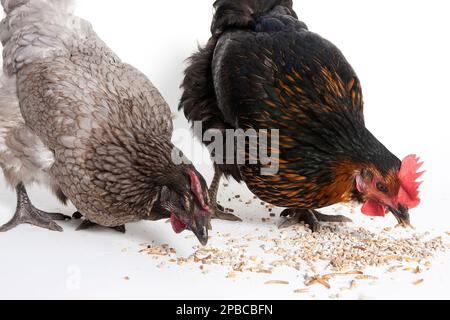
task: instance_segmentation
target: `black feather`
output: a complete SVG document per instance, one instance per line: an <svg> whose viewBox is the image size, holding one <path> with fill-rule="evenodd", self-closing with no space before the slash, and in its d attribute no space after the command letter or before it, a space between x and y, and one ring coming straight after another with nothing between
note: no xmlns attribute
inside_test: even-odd
<svg viewBox="0 0 450 320"><path fill-rule="evenodd" d="M191 123L196 122L202 122L202 138L206 131L213 129L225 132L226 129L232 129L233 127L225 121L223 116L218 109L217 101L212 74L212 63L215 47L217 40L213 37L204 48L199 48L199 52L194 54L189 60L190 65L185 72L185 77L181 86L184 90L183 94L180 101L179 109L184 111L186 117ZM213 154L213 156L221 157L223 159L221 163L215 165L218 170L227 176L231 176L237 181L241 181L242 179L239 167L235 165L226 164L225 155L219 155Z"/></svg>
<svg viewBox="0 0 450 320"><path fill-rule="evenodd" d="M318 35L309 31L306 25L298 19L290 0L217 0L214 5L216 10L211 28L212 36L207 45L192 57L182 86L184 90L180 105L189 121L203 121L203 130L214 129L280 129L280 144L281 170L277 177L260 176L260 165L220 165L221 171L239 181L244 180L252 191L264 200L279 206L297 205L318 208L335 203L339 196L321 194L335 180L334 169L340 163L348 161L359 164L374 164L382 174L400 167L400 160L379 142L365 127L361 87L357 75L338 48ZM313 198L319 192L322 198Z"/></svg>
<svg viewBox="0 0 450 320"><path fill-rule="evenodd" d="M280 7L279 10L297 19L297 16L293 9L293 5L292 0L217 0L214 4L214 8L216 9L211 28L212 35L217 35L228 29L245 29L247 28L254 29L256 25L256 20L263 14L269 13L277 7Z"/></svg>

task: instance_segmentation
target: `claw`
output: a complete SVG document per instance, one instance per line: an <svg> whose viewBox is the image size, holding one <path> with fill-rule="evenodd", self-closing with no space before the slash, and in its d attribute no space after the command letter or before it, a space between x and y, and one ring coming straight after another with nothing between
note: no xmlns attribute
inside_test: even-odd
<svg viewBox="0 0 450 320"><path fill-rule="evenodd" d="M222 176L222 173L216 169L214 177L209 190L210 197L212 200L213 213L212 214L211 219L216 219L221 220L238 222L242 222L242 219L230 213L226 213L227 210L224 207L217 203L217 194L219 187L220 180ZM211 227L210 225L207 227Z"/></svg>
<svg viewBox="0 0 450 320"><path fill-rule="evenodd" d="M303 222L314 232L319 232L322 226L320 222L339 223L343 223L352 222L352 220L344 216L331 216L322 214L315 210L301 209L286 209L281 213L281 217L285 217L284 221L279 225L279 229L287 228L291 227L299 223Z"/></svg>
<svg viewBox="0 0 450 320"><path fill-rule="evenodd" d="M55 221L70 221L72 218L69 216L58 213L46 213L39 210L40 214L41 212L43 216L46 216L50 218Z"/></svg>
<svg viewBox="0 0 450 320"><path fill-rule="evenodd" d="M76 230L77 231L81 231L91 229L92 227L96 227L99 226L99 225L90 221L85 219L82 222L78 227ZM121 225L121 226L114 227L110 227L110 229L114 230L120 233L124 234L126 233L126 229L125 225Z"/></svg>
<svg viewBox="0 0 450 320"><path fill-rule="evenodd" d="M298 219L293 218L295 217L285 218L283 222L277 227L280 229L284 229L292 227L298 224L299 223Z"/></svg>
<svg viewBox="0 0 450 320"><path fill-rule="evenodd" d="M401 223L403 224L398 224L394 227L397 228L402 228L406 229L411 228L409 229L415 230L415 227L413 225L405 223Z"/></svg>
<svg viewBox="0 0 450 320"><path fill-rule="evenodd" d="M78 220L82 218L83 216L80 212L76 211L78 212L75 212L72 216L73 219Z"/></svg>
<svg viewBox="0 0 450 320"><path fill-rule="evenodd" d="M122 226L113 227L112 229L120 233L124 234L126 233L126 229L125 225L120 225Z"/></svg>
<svg viewBox="0 0 450 320"><path fill-rule="evenodd" d="M93 227L94 226L96 226L96 224L88 220L83 220L81 224L77 227L76 231L81 231L89 229Z"/></svg>
<svg viewBox="0 0 450 320"><path fill-rule="evenodd" d="M64 215L56 213L47 213L34 207L31 203L25 188L23 184L19 184L16 188L17 196L17 206L15 214L13 218L9 222L4 225L0 227L0 232L5 232L9 231L17 226L21 224L30 224L39 227L58 232L62 232L64 229L57 224L52 220L66 220L71 218Z"/></svg>
<svg viewBox="0 0 450 320"><path fill-rule="evenodd" d="M230 213L226 213L216 208L213 213L212 218L213 219L223 220L228 221L238 222L242 222L242 219Z"/></svg>

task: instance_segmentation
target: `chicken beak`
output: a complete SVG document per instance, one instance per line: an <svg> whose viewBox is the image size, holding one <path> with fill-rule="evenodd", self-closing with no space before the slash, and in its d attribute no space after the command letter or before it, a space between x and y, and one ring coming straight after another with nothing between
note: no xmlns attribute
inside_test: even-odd
<svg viewBox="0 0 450 320"><path fill-rule="evenodd" d="M192 222L189 226L189 230L191 230L195 235L203 246L206 246L208 242L208 227L210 219L210 215L205 212L205 213L196 214Z"/></svg>
<svg viewBox="0 0 450 320"><path fill-rule="evenodd" d="M400 204L397 209L390 207L389 208L389 209L397 220L399 224L399 226L406 228L408 227L413 228L410 222L410 216L407 208L404 206Z"/></svg>

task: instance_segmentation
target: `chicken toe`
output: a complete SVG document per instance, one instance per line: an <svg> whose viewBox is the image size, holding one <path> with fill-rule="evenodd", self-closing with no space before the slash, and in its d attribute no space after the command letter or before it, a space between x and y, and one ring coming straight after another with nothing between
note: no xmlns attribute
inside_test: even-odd
<svg viewBox="0 0 450 320"><path fill-rule="evenodd" d="M48 213L43 211L36 208L32 205L28 196L24 184L20 184L16 187L17 197L17 206L15 214L13 218L9 222L4 225L0 227L0 232L6 232L12 229L21 224L30 224L39 227L54 231L62 232L64 230L52 220L59 220L61 221L70 220L70 217L57 213Z"/></svg>
<svg viewBox="0 0 450 320"><path fill-rule="evenodd" d="M320 212L316 211L314 211L314 213L318 220L322 222L339 223L349 223L353 222L351 219L346 217L342 215L329 215L321 214Z"/></svg>
<svg viewBox="0 0 450 320"><path fill-rule="evenodd" d="M85 219L82 222L78 227L76 230L77 231L81 231L85 230L90 229L93 227L96 227L100 225ZM120 233L124 234L126 233L126 229L125 225L121 225L121 226L114 227L110 227L110 229L114 230Z"/></svg>
<svg viewBox="0 0 450 320"><path fill-rule="evenodd" d="M67 221L71 220L71 217L63 214L57 213L50 213L44 212L40 210L36 209L42 216L45 216L55 221Z"/></svg>
<svg viewBox="0 0 450 320"><path fill-rule="evenodd" d="M76 220L79 220L84 216L79 212L78 211L76 212L72 215L72 218Z"/></svg>
<svg viewBox="0 0 450 320"><path fill-rule="evenodd" d="M226 211L230 211L229 209L225 209L224 207L217 203L217 196L219 188L219 184L222 176L222 173L216 169L215 174L213 180L209 189L209 193L211 200L214 204L213 206L212 219L223 220L227 221L242 222L242 219ZM211 226L209 224L209 230L211 230Z"/></svg>
<svg viewBox="0 0 450 320"><path fill-rule="evenodd" d="M314 232L319 232L321 229L321 222L338 223L343 223L352 222L352 220L344 216L339 215L335 216L325 215L315 210L305 209L287 209L282 212L281 216L286 219L280 224L279 228L281 229L290 227L303 222Z"/></svg>
<svg viewBox="0 0 450 320"><path fill-rule="evenodd" d="M218 204L216 204L211 217L213 219L229 221L238 222L242 222L242 219L230 213L226 211L230 211L225 209L225 208Z"/></svg>

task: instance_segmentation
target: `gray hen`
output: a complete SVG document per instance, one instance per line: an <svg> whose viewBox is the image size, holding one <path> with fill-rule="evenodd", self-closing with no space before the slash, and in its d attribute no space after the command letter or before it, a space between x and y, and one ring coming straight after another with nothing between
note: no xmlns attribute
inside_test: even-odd
<svg viewBox="0 0 450 320"><path fill-rule="evenodd" d="M9 184L17 189L18 203L15 217L0 229L6 231L21 223L28 223L53 230L63 231L53 220L67 218L59 214L48 214L31 206L24 186L34 182L48 185L62 202L69 199L88 221L107 227L118 227L129 222L170 218L174 230L178 233L186 229L193 231L202 244L206 244L208 236L207 228L210 218L209 197L204 179L188 161L180 165L174 163L172 155L182 156L180 151L171 143L172 125L170 108L150 81L140 72L131 66L123 63L98 37L89 23L73 15L70 0L1 0L6 16L0 27L0 34L3 45L4 67L0 92L0 163Z"/></svg>

